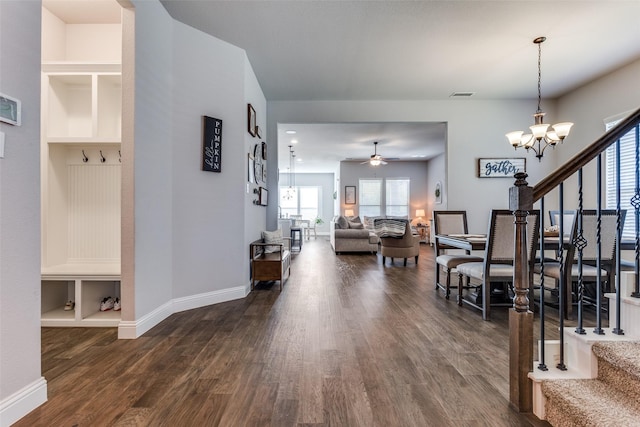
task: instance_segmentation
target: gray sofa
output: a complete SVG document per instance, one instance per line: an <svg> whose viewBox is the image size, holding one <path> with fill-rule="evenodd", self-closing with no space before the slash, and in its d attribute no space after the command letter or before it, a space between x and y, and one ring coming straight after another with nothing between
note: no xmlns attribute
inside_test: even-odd
<svg viewBox="0 0 640 427"><path fill-rule="evenodd" d="M341 222L344 227L344 222L338 216L330 222L330 242L333 249L336 254L347 252L367 252L376 253L378 250L378 245L379 239L373 231L365 228L344 228L340 226Z"/></svg>

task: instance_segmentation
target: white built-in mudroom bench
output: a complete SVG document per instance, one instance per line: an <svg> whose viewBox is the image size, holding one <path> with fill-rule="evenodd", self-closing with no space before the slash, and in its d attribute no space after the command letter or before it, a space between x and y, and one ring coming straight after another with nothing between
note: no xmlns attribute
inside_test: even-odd
<svg viewBox="0 0 640 427"><path fill-rule="evenodd" d="M49 10L45 1L43 6L41 175L42 201L42 303L41 326L85 326L116 327L120 321L120 311L100 311L100 303L105 297L120 298L121 161L122 85L121 81L122 27L119 20L106 23L87 17L86 23L60 9ZM64 307L69 301L74 304L71 309Z"/></svg>

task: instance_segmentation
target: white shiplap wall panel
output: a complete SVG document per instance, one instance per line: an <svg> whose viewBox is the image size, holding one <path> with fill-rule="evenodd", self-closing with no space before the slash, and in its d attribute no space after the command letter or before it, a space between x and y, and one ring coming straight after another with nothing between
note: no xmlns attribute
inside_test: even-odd
<svg viewBox="0 0 640 427"><path fill-rule="evenodd" d="M121 171L120 164L69 164L68 169L68 237L68 245L69 263L120 262L120 203Z"/></svg>

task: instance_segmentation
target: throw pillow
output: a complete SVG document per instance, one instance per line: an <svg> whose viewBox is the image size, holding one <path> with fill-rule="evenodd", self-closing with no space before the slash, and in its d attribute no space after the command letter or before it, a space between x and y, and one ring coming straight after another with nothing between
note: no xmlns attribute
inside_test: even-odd
<svg viewBox="0 0 640 427"><path fill-rule="evenodd" d="M349 224L347 218L343 216L339 216L338 221L335 223L340 226L340 229L347 229L349 228Z"/></svg>
<svg viewBox="0 0 640 427"><path fill-rule="evenodd" d="M362 222L359 216L354 216L349 219L349 222L362 223Z"/></svg>
<svg viewBox="0 0 640 427"><path fill-rule="evenodd" d="M274 231L263 231L262 236L264 243L279 244L283 244L282 229L278 229ZM264 252L267 253L280 252L280 246L264 246Z"/></svg>
<svg viewBox="0 0 640 427"><path fill-rule="evenodd" d="M352 229L364 229L364 225L362 223L358 222L349 221L349 228Z"/></svg>

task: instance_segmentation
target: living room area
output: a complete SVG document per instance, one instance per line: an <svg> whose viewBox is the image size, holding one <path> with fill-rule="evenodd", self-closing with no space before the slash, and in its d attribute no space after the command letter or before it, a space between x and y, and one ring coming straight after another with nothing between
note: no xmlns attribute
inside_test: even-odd
<svg viewBox="0 0 640 427"><path fill-rule="evenodd" d="M361 224L364 230L373 230L373 218L407 219L411 224L412 234L419 234L421 243L429 243L429 221L433 207L441 207L445 199L444 183L446 124L441 122L336 122L332 123L278 123L278 225L284 236L290 236L290 226L300 225L307 230L311 227L313 236L329 240L335 252L377 252L378 242L376 236L369 238L367 231L343 230L339 232L354 235L359 232L366 242L357 239L336 239L336 221L341 217ZM353 244L343 245L348 240Z"/></svg>

